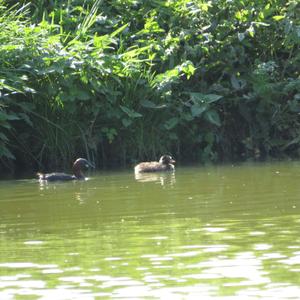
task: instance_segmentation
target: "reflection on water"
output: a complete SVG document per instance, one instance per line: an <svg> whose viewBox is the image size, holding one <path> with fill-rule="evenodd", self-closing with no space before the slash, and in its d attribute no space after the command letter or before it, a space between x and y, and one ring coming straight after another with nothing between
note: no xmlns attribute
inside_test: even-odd
<svg viewBox="0 0 300 300"><path fill-rule="evenodd" d="M80 203L84 203L84 201L88 199L89 195L91 192L90 186L87 186L86 183L87 181L91 180L90 176L89 178L85 178L85 180L71 181L67 182L63 181L52 182L48 182L44 180L40 180L38 181L40 192L40 197L44 197L48 198L59 197L63 196L66 192L67 194L69 190L72 194L67 196L75 199Z"/></svg>
<svg viewBox="0 0 300 300"><path fill-rule="evenodd" d="M199 168L177 168L176 173L148 174L137 178L132 171L112 172L93 174L88 181L80 182L54 183L41 185L36 180L0 181L0 299L79 299L120 298L139 299L144 298L199 299L199 295L207 299L299 299L300 289L300 246L299 163L285 163Z"/></svg>
<svg viewBox="0 0 300 300"><path fill-rule="evenodd" d="M140 182L156 182L162 185L162 186L167 184L172 185L174 185L176 181L175 176L175 172L164 172L144 173L138 173L138 172L133 175L135 175L135 179Z"/></svg>

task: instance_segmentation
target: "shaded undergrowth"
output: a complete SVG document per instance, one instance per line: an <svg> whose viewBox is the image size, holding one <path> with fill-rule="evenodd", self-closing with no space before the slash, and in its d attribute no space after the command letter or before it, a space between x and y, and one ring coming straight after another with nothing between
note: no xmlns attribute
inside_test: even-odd
<svg viewBox="0 0 300 300"><path fill-rule="evenodd" d="M135 1L131 0L115 1L53 1L17 2L0 0L0 165L3 170L30 169L68 166L75 157L84 156L96 162L99 167L131 164L140 159L155 159L162 153L171 153L179 160L200 162L282 157L299 157L300 68L300 20L298 1L237 1L186 1Z"/></svg>

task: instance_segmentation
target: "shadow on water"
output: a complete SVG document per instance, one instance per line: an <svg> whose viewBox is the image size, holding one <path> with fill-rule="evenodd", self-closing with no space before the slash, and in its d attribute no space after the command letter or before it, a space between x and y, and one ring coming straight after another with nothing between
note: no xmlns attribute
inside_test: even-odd
<svg viewBox="0 0 300 300"><path fill-rule="evenodd" d="M177 168L176 173L152 174L140 174L136 176L132 171L92 173L88 181L48 184L41 184L35 180L0 181L0 209L1 213L0 236L0 298L30 295L36 297L49 297L53 299L92 299L96 297L143 298L157 298L170 297L178 299L203 296L208 298L253 299L259 298L298 299L300 280L296 275L300 268L300 237L299 174L300 163L282 163L245 165L235 166Z"/></svg>

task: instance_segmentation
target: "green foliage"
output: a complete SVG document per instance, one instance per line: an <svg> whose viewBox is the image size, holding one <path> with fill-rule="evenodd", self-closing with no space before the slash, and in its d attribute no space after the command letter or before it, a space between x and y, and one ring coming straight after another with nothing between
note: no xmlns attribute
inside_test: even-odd
<svg viewBox="0 0 300 300"><path fill-rule="evenodd" d="M0 158L2 165L14 169L13 161L24 167L69 165L76 156L83 155L95 160L99 166L131 163L140 159L156 158L162 153L172 152L178 159L190 161L213 161L267 157L299 156L299 136L300 89L299 66L300 23L299 2L294 0L200 1L196 0L164 1L132 0L112 1L103 0L73 1L47 1L21 2L0 0Z"/></svg>

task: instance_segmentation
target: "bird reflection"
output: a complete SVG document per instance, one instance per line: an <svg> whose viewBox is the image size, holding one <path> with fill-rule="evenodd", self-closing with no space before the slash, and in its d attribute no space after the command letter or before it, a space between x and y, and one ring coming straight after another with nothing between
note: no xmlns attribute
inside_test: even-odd
<svg viewBox="0 0 300 300"><path fill-rule="evenodd" d="M83 183L91 179L89 178L85 178L82 182L78 183L80 182L50 182L43 180L38 180L39 186L39 188L41 191L46 190L53 190L60 189L65 189L71 186L72 187L77 186L81 187Z"/></svg>
<svg viewBox="0 0 300 300"><path fill-rule="evenodd" d="M175 172L166 172L162 173L135 173L135 179L139 182L153 182L161 184L162 186L167 185L174 185L176 181L175 174Z"/></svg>
<svg viewBox="0 0 300 300"><path fill-rule="evenodd" d="M57 197L64 198L73 198L77 200L79 204L83 204L86 200L88 197L89 192L90 194L91 187L85 182L89 179L86 178L84 181L64 182L49 182L41 180L39 183L40 196L46 196L53 197L53 195L56 195L56 199Z"/></svg>

